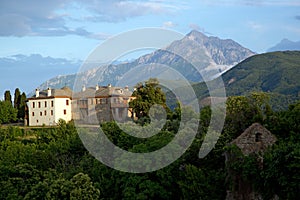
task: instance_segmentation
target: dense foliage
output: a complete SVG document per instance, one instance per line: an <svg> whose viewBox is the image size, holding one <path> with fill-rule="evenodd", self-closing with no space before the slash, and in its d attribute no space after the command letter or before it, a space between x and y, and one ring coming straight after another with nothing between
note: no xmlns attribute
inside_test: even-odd
<svg viewBox="0 0 300 200"><path fill-rule="evenodd" d="M129 102L129 106L131 107L138 118L141 118L149 116L150 107L156 104L160 105L167 109L166 101L166 97L164 93L161 88L157 79L149 79L149 80L145 82L145 84L141 83L136 86L136 90L134 91L132 95L135 99Z"/></svg>
<svg viewBox="0 0 300 200"><path fill-rule="evenodd" d="M225 199L226 191L230 186L226 178L228 174L223 155L228 143L238 136L247 126L254 122L259 122L269 129L278 138L278 142L263 155L264 162L262 170L255 163L255 155L246 156L238 162L232 164L236 174L240 173L243 178L249 180L260 193L267 199L276 194L283 199L295 199L299 196L300 172L300 102L289 106L288 111L274 112L268 105L268 99L264 94L256 93L246 97L239 96L230 98L227 103L227 115L223 132L214 149L203 159L198 158L199 150L210 120L210 108L206 107L201 110L200 117L200 126L193 144L181 158L169 166L155 172L139 174L124 173L110 168L104 165L87 152L77 134L74 124L61 121L57 127L43 127L39 128L19 127L1 127L0 132L0 199ZM122 148L137 152L152 151L160 148L171 140L177 132L176 127L180 118L180 108L176 108L161 132L151 140L138 140L122 131L113 121L102 124L102 128L110 140Z"/></svg>
<svg viewBox="0 0 300 200"><path fill-rule="evenodd" d="M22 95L19 89L20 88L16 88L14 95L14 101L12 104L12 99L11 94L9 90L5 91L4 96L4 101L0 101L0 124L5 124L15 122L18 120L19 120L23 121L25 116L26 96L26 95L23 91Z"/></svg>

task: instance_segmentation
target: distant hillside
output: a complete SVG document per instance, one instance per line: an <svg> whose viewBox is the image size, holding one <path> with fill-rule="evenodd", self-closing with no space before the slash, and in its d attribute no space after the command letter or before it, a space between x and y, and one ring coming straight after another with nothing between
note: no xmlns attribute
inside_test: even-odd
<svg viewBox="0 0 300 200"><path fill-rule="evenodd" d="M253 56L249 58L237 65L233 68L224 74L222 76L227 90L227 94L232 95L238 95L247 93L254 90L262 91L267 92L273 92L288 95L297 95L300 90L300 51L286 51L284 52L279 52L269 53L258 55Z"/></svg>
<svg viewBox="0 0 300 200"><path fill-rule="evenodd" d="M275 52L255 55L243 61L222 75L226 90L227 96L242 95L246 95L254 91L272 92L272 96L277 98L282 103L288 101L292 101L300 98L300 51L285 51L283 52ZM203 97L208 96L208 93L205 84L201 83L194 86L198 96Z"/></svg>
<svg viewBox="0 0 300 200"><path fill-rule="evenodd" d="M294 42L287 39L283 39L282 41L274 46L267 50L267 52L284 51L291 50L295 50L300 51L300 41Z"/></svg>

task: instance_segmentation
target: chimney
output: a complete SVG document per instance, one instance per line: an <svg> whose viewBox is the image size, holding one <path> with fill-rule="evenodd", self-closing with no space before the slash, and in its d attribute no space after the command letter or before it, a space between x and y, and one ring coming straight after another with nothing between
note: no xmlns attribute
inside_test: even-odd
<svg viewBox="0 0 300 200"><path fill-rule="evenodd" d="M97 83L96 87L96 91L99 90L99 85Z"/></svg>
<svg viewBox="0 0 300 200"><path fill-rule="evenodd" d="M47 95L48 97L52 95L51 93L51 89L49 87L47 90Z"/></svg>
<svg viewBox="0 0 300 200"><path fill-rule="evenodd" d="M39 89L37 87L36 92L35 98L36 96L36 98L39 97Z"/></svg>
<svg viewBox="0 0 300 200"><path fill-rule="evenodd" d="M124 91L126 91L130 90L129 89L128 85L127 87L126 85L124 89L126 90Z"/></svg>
<svg viewBox="0 0 300 200"><path fill-rule="evenodd" d="M86 89L85 85L82 86L82 91L84 92Z"/></svg>

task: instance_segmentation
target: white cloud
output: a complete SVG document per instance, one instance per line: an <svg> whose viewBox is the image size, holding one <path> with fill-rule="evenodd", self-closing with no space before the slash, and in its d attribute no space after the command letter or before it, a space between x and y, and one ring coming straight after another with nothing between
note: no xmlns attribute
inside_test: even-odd
<svg viewBox="0 0 300 200"><path fill-rule="evenodd" d="M191 23L190 25L189 23L189 28L192 30L196 30L206 34L209 35L214 35L211 33L206 31L205 28L202 27L195 23Z"/></svg>
<svg viewBox="0 0 300 200"><path fill-rule="evenodd" d="M203 3L211 5L221 5L219 6L226 5L238 5L255 6L300 6L300 1L298 0L213 0L215 1L208 0L204 0Z"/></svg>
<svg viewBox="0 0 300 200"><path fill-rule="evenodd" d="M19 37L26 36L53 36L76 35L92 38L102 39L108 37L104 34L95 34L88 31L81 27L77 28L68 27L67 20L78 20L78 22L83 22L83 19L76 12L69 12L69 8L75 9L78 13L83 12L87 13L88 17L83 18L92 22L117 22L124 21L130 18L153 14L158 15L163 14L172 14L177 11L184 8L184 4L180 3L178 5L171 1L149 0L144 1L140 0L77 0L73 1L67 0L53 0L49 1L31 0L30 2L26 1L12 0L0 0L0 36L15 36ZM65 14L57 14L62 11Z"/></svg>
<svg viewBox="0 0 300 200"><path fill-rule="evenodd" d="M300 28L292 26L286 26L285 28L287 31L295 33L300 35Z"/></svg>
<svg viewBox="0 0 300 200"><path fill-rule="evenodd" d="M181 4L178 6L173 3L169 3L165 1L154 1L150 0L142 1L115 0L110 1L104 0L92 1L94 0L82 0L82 4L85 8L93 13L93 16L89 17L89 19L97 22L101 21L114 22L118 22L123 21L129 18L142 16L150 14L166 14L173 13L181 9Z"/></svg>
<svg viewBox="0 0 300 200"><path fill-rule="evenodd" d="M250 27L252 30L259 31L260 31L264 29L264 26L258 23L253 21L249 21L247 24L249 28Z"/></svg>
<svg viewBox="0 0 300 200"><path fill-rule="evenodd" d="M162 27L165 28L172 28L177 26L177 24L171 21L166 21L168 22L164 22Z"/></svg>
<svg viewBox="0 0 300 200"><path fill-rule="evenodd" d="M205 29L201 27L197 24L193 23L191 23L190 25L189 23L189 28L193 30L203 31Z"/></svg>

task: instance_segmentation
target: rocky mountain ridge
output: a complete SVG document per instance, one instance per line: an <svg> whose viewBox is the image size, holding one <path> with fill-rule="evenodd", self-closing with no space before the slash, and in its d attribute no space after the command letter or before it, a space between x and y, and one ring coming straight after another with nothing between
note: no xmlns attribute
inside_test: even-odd
<svg viewBox="0 0 300 200"><path fill-rule="evenodd" d="M255 53L248 49L243 47L236 42L230 39L220 39L217 37L209 37L197 31L193 30L180 40L175 41L165 48L157 50L153 52L140 57L133 61L128 63L114 64L99 67L77 74L69 75L61 77L56 77L47 81L40 86L41 90L47 87L56 88L64 86L68 86L72 88L76 78L81 80L82 83L88 86L92 86L96 84L103 85L111 84L114 85L120 80L125 73L137 66L147 66L154 63L159 65L152 65L151 70L159 72L160 65L169 66L185 76L186 80L193 82L201 82L203 80L199 72L203 71L208 72L214 70L215 72L209 76L219 75L216 72L221 74L243 60L255 54ZM140 73L142 77L143 71L148 71L147 67L142 67Z"/></svg>

